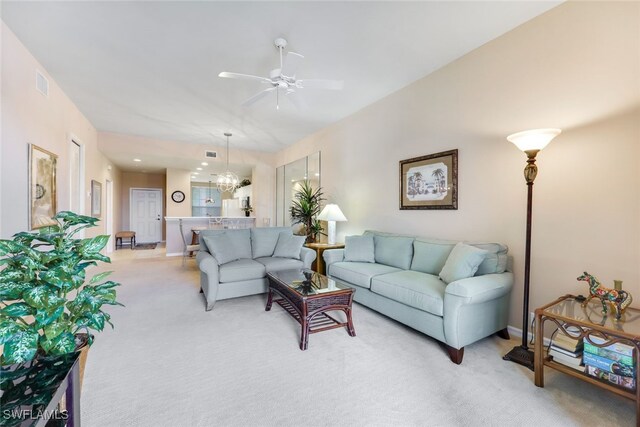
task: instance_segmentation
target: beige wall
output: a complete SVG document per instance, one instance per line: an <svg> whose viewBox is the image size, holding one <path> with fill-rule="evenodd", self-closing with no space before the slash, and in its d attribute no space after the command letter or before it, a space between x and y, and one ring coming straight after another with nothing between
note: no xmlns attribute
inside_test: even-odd
<svg viewBox="0 0 640 427"><path fill-rule="evenodd" d="M509 134L531 128L556 127L564 130L538 157L539 173L534 189L531 309L568 292L585 294L588 290L574 279L585 269L612 287L612 279L624 279L624 287L640 298L640 198L637 186L640 182L640 2L568 2L525 24L401 90L279 153L275 164L281 165L317 151L322 150L322 184L329 202L337 202L349 221L337 224L338 238L372 229L451 239L500 241L509 245L517 281L512 297L510 324L521 328L522 288L526 203L526 187L522 172L527 157L504 138ZM459 148L459 209L455 211L399 211L398 160Z"/></svg>
<svg viewBox="0 0 640 427"><path fill-rule="evenodd" d="M136 188L162 189L164 195L166 194L165 175L157 173L122 172L121 197L121 220L122 228L116 231L130 230L130 189ZM163 240L166 236L166 224L164 220L164 216L166 216L166 204L163 204L163 219L162 218Z"/></svg>
<svg viewBox="0 0 640 427"><path fill-rule="evenodd" d="M167 187L166 196L166 216L171 217L187 217L192 216L191 189L191 174L189 170L182 170L180 169L166 168L166 189ZM185 195L185 200L180 203L176 203L171 198L171 194L175 191L182 191Z"/></svg>
<svg viewBox="0 0 640 427"><path fill-rule="evenodd" d="M85 156L85 169L84 214L90 214L90 183L93 178L102 183L103 213L104 218L106 181L111 180L114 185L114 214L120 211L120 171L99 152L97 146L97 131L60 89L55 82L3 22L2 25L2 117L0 182L2 186L0 193L0 236L8 237L17 232L28 229L28 144L35 144L58 155L57 172L57 206L59 211L69 209L71 196L69 179L70 165L70 141L72 137L84 146ZM45 97L35 89L35 70L42 72L49 79L49 96ZM98 227L86 231L87 238L105 232L105 224L101 221ZM116 214L114 218L114 232L120 228L120 216Z"/></svg>

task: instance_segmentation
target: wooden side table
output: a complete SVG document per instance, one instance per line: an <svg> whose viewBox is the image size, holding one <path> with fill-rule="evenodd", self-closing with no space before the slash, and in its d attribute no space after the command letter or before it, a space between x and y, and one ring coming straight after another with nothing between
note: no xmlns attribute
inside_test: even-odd
<svg viewBox="0 0 640 427"><path fill-rule="evenodd" d="M640 386L636 385L636 390L629 390L595 378L581 371L573 369L553 360L544 350L543 334L545 321L552 323L558 328L558 332L566 335L574 339L583 339L598 348L605 347L611 344L622 342L635 348L636 366L636 376L640 370L640 359L638 355L640 351L640 310L628 307L620 320L616 320L614 315L603 314L600 302L594 299L584 306L574 295L565 295L550 303L535 310L535 350L534 365L535 371L535 386L544 387L544 368L549 367L597 386L619 395L635 401L636 405L636 425L640 427ZM601 339L596 342L591 340L591 335ZM571 326L573 330L567 330Z"/></svg>
<svg viewBox="0 0 640 427"><path fill-rule="evenodd" d="M304 246L316 251L316 259L313 263L311 268L315 271L321 274L326 274L326 269L323 257L323 252L328 249L340 249L346 246L342 243L335 244L321 243L308 243Z"/></svg>

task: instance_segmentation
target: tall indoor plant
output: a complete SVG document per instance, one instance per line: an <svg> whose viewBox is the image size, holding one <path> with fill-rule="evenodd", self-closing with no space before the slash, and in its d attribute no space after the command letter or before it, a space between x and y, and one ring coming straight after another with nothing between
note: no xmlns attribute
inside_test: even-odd
<svg viewBox="0 0 640 427"><path fill-rule="evenodd" d="M121 305L116 300L116 289L119 283L104 280L111 272L99 273L87 280L86 269L99 261L110 262L108 257L100 253L110 238L106 235L82 239L74 237L79 230L95 226L98 219L65 211L59 213L53 218L57 224L41 228L34 233L22 232L15 234L12 240L0 240L0 344L4 344L0 364L22 363L33 359L38 355L60 355L73 352L91 344L90 330L103 331L106 322L112 325L109 314L101 310L103 305Z"/></svg>
<svg viewBox="0 0 640 427"><path fill-rule="evenodd" d="M315 190L308 180L304 180L299 186L299 188L295 194L290 208L291 224L302 224L307 238L307 243L315 242L317 235L322 233L323 228L320 223L316 218L320 211L321 202L324 200L321 186Z"/></svg>

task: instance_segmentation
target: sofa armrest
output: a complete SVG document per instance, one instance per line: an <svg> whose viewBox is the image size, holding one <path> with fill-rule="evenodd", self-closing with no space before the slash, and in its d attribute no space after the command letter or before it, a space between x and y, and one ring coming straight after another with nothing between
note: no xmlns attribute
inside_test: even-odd
<svg viewBox="0 0 640 427"><path fill-rule="evenodd" d="M479 303L498 298L510 292L513 284L513 274L509 272L495 274L490 274L463 279L449 283L445 290L445 302L448 295L466 299L467 304Z"/></svg>
<svg viewBox="0 0 640 427"><path fill-rule="evenodd" d="M203 251L199 251L196 257L199 268L201 272L200 277L200 286L205 297L207 306L206 307L207 310L211 310L216 302L219 283L219 264L215 257L212 256L209 252Z"/></svg>
<svg viewBox="0 0 640 427"><path fill-rule="evenodd" d="M491 274L458 280L447 285L444 297L444 331L447 344L458 349L488 336L507 327L509 308L510 293L513 286L513 275L510 271L498 274Z"/></svg>
<svg viewBox="0 0 640 427"><path fill-rule="evenodd" d="M344 260L344 249L328 249L323 252L323 257L325 264L325 268L328 275L329 273L331 264L336 262L340 262Z"/></svg>
<svg viewBox="0 0 640 427"><path fill-rule="evenodd" d="M316 253L314 250L304 247L302 247L300 255L300 259L304 262L303 263L304 268L311 269L312 264L313 262L316 258Z"/></svg>

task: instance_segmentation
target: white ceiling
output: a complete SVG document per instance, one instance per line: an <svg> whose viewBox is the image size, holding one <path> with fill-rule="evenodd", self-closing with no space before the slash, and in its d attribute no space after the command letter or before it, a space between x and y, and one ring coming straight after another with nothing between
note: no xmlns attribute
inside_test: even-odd
<svg viewBox="0 0 640 427"><path fill-rule="evenodd" d="M236 147L264 151L277 151L399 89L555 6L560 1L432 2L155 2L150 1L128 2L23 2L1 1L2 18L98 130L183 142L224 144L223 132L229 130L242 137L235 140ZM263 87L260 83L217 78L220 71L265 75L279 63L273 39L280 36L287 38L290 49L306 56L297 73L298 78L344 79L345 89L340 92L306 89L303 94L307 108L299 110L283 100L279 112L275 108L275 97L268 97L248 108L241 108L239 104Z"/></svg>

